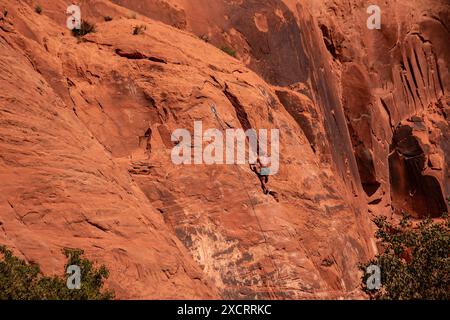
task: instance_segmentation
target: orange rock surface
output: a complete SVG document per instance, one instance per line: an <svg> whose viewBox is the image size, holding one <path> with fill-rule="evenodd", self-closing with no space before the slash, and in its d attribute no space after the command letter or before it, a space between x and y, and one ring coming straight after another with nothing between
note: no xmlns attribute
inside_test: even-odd
<svg viewBox="0 0 450 320"><path fill-rule="evenodd" d="M79 0L83 19L96 24L96 32L75 38L66 27L66 8L72 2L63 0L41 0L42 14L35 12L35 1L0 0L0 242L28 261L38 262L45 273L60 274L65 262L60 250L64 247L84 248L88 257L106 265L112 273L107 283L120 299L239 298L264 299L365 298L359 289L358 263L365 262L377 252L371 217L382 214L396 220L401 212L408 212L417 218L448 212L450 143L449 135L450 91L450 8L446 1L390 1L382 6L382 29L368 30L366 1L258 0L237 1L181 0ZM257 175L246 165L173 165L171 133L180 127L193 131L194 121L202 121L204 128L280 129L280 171L268 181L276 196L263 194ZM236 51L235 59L220 49ZM216 106L218 118L211 111L211 104Z"/></svg>

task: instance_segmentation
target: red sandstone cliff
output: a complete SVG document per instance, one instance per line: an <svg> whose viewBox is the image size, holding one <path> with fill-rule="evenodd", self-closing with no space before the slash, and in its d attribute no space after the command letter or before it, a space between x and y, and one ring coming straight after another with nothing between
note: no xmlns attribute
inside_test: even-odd
<svg viewBox="0 0 450 320"><path fill-rule="evenodd" d="M6 244L25 259L38 262L46 273L60 273L64 263L60 249L65 246L85 249L89 257L106 264L112 272L108 285L115 289L119 298L360 298L357 263L368 260L376 251L370 218L382 214L394 219L404 210L418 217L448 212L450 143L448 117L450 110L449 5L444 1L392 1L382 6L382 29L367 30L367 1L228 0L101 0L79 1L83 18L97 24L96 32L76 39L65 26L65 10L70 1L40 1L42 14L35 13L35 1L0 0L0 244ZM262 194L258 179L248 166L204 165L176 166L171 162L171 132L178 128L192 129L195 120L201 120L205 128L280 128L280 172L269 181L277 197ZM236 60L222 51L220 47L236 49ZM212 102L217 106L220 124L209 108ZM142 34L132 35L135 26L144 26ZM114 19L106 23L105 15Z"/></svg>

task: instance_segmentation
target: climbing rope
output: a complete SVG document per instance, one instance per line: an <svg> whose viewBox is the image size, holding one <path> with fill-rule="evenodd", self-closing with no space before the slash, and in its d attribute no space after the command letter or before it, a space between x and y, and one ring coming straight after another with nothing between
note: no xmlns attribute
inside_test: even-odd
<svg viewBox="0 0 450 320"><path fill-rule="evenodd" d="M264 240L266 250L269 257L275 270L277 275L275 280L278 282L280 279L280 273L279 269L271 252L267 238L267 237L263 229L259 218L257 214L249 193L247 189L245 189L250 204L255 218L257 222ZM302 289L283 286L278 285L277 289L288 291L301 292L316 294L328 293L328 290L317 291L312 293ZM217 110L215 105L211 103L211 111L214 115L221 128L225 131L224 122L220 117ZM243 181L241 171L242 170L236 163L237 171L240 181ZM275 287L271 286L272 292L270 292L274 295L275 299L277 296L273 289ZM265 292L264 290L260 292Z"/></svg>
<svg viewBox="0 0 450 320"><path fill-rule="evenodd" d="M280 273L277 265L270 250L266 235L262 227L260 220L257 215L256 212L253 202L248 191L249 190L245 188L246 193L249 200L250 205L251 205L254 216L257 222L264 240L265 245L267 253L277 274L276 280L278 281L280 278ZM217 110L215 105L211 103L211 111L214 115L217 121L221 127L224 131L226 130L220 117ZM241 169L236 163L235 165L240 181L244 181L241 173Z"/></svg>

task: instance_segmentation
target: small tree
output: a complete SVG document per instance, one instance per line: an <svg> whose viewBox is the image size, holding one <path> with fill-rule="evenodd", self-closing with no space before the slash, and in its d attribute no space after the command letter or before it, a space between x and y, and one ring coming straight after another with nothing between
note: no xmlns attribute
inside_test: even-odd
<svg viewBox="0 0 450 320"><path fill-rule="evenodd" d="M63 277L51 277L42 275L40 268L37 264L30 264L14 256L11 251L4 246L0 246L0 300L106 300L111 299L115 296L112 291L103 291L103 281L108 278L109 273L105 266L95 267L91 261L82 257L84 250L74 249L64 249L63 252L68 259L65 267L65 271L69 265L76 265L80 267L81 271L81 288L70 290L67 286L67 275Z"/></svg>
<svg viewBox="0 0 450 320"><path fill-rule="evenodd" d="M223 51L229 55L233 57L236 57L236 50L234 50L234 49L227 46L222 46L221 49Z"/></svg>
<svg viewBox="0 0 450 320"><path fill-rule="evenodd" d="M89 33L93 33L96 32L96 28L95 24L91 24L91 23L85 20L82 20L79 29L74 29L72 30L72 34L77 37L81 37Z"/></svg>
<svg viewBox="0 0 450 320"><path fill-rule="evenodd" d="M364 273L362 280L363 289L373 299L401 300L406 299L433 299L446 300L450 299L450 219L445 215L443 221L436 222L429 218L422 221L414 226L408 217L404 216L400 223L395 226L390 223L384 218L376 218L374 221L378 228L376 237L381 240L384 251L366 264L359 266ZM371 290L367 286L367 280L371 275L366 273L367 268L371 265L379 266L381 273L381 288L377 290Z"/></svg>

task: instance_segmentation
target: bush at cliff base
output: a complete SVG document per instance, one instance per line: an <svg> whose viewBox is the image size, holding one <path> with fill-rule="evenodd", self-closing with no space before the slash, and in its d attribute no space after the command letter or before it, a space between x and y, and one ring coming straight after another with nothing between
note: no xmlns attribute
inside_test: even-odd
<svg viewBox="0 0 450 320"><path fill-rule="evenodd" d="M398 225L393 225L384 218L378 218L374 220L378 228L376 236L380 240L383 247L383 252L375 257L375 259L360 267L364 274L362 278L362 285L364 290L373 299L402 300L407 299L446 300L450 299L450 219L446 214L442 219L436 220L426 219L414 225L406 215ZM377 290L368 290L367 281L371 274L366 274L366 270L371 265L379 266L381 273L381 287Z"/></svg>
<svg viewBox="0 0 450 320"><path fill-rule="evenodd" d="M66 248L62 251L67 258L65 270L71 265L79 266L81 270L81 289L69 289L67 285L67 278L70 274L63 277L53 276L54 277L46 276L41 273L40 268L37 264L30 264L14 256L11 251L4 246L0 246L0 300L10 299L17 300L106 300L114 298L113 291L103 290L104 280L108 278L109 272L105 266L96 267L90 260L83 258L83 250Z"/></svg>

